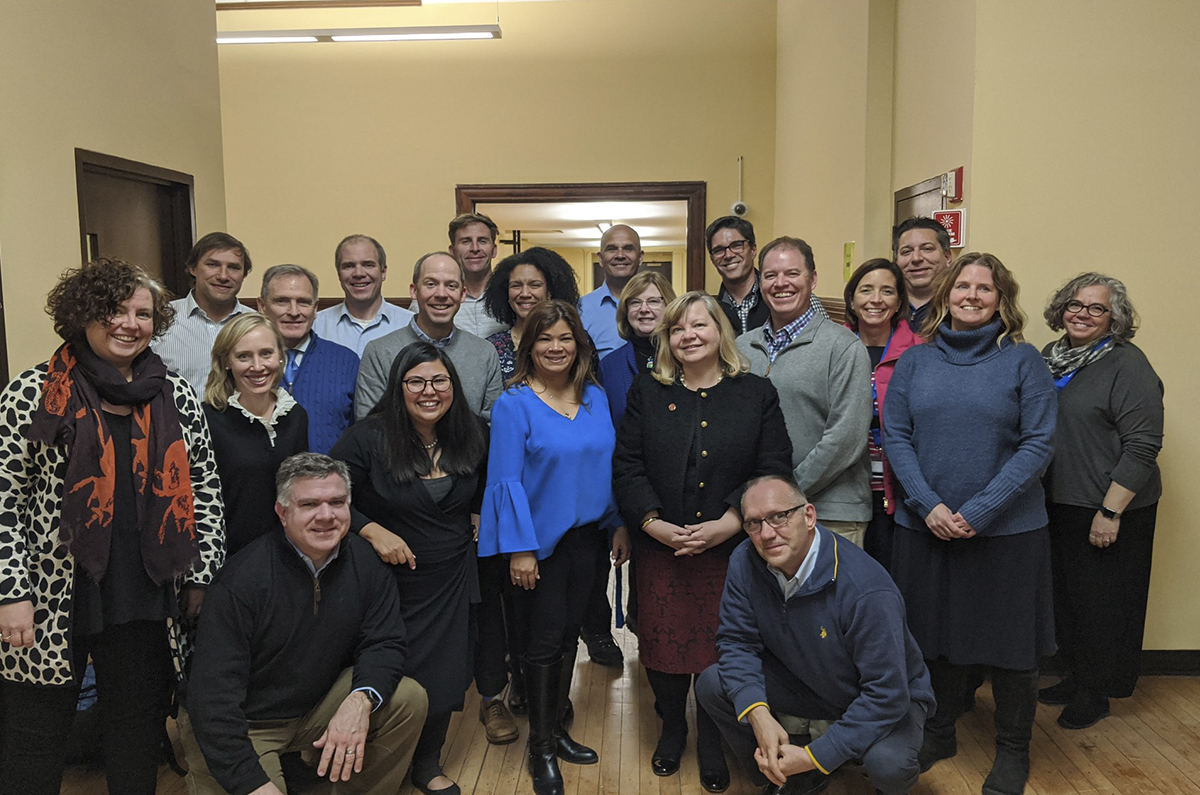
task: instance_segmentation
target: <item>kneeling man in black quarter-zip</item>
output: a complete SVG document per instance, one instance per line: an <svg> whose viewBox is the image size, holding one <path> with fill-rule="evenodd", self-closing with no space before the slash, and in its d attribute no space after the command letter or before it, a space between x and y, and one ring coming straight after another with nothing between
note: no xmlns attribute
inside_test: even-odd
<svg viewBox="0 0 1200 795"><path fill-rule="evenodd" d="M426 717L427 695L418 683L402 676L406 645L394 575L365 541L350 533L350 476L344 464L322 455L303 453L285 459L278 472L276 510L284 530L258 539L231 558L206 595L186 695L187 714L181 714L180 727L189 766L189 792L202 794L279 795L285 791L279 754L298 750L323 779L319 792L398 792Z"/></svg>

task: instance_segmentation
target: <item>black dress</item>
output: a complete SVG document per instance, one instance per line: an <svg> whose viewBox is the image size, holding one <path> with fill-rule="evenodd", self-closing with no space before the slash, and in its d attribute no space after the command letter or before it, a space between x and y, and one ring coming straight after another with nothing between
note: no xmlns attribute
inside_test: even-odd
<svg viewBox="0 0 1200 795"><path fill-rule="evenodd" d="M273 444L261 420L251 419L234 404L221 412L206 402L202 408L209 426L225 508L227 555L232 555L259 537L279 527L279 522L274 510L276 489L275 479L280 463L289 456L308 451L308 418L304 409L294 401L275 422L275 438ZM281 393L280 400L291 401L290 396L284 398Z"/></svg>
<svg viewBox="0 0 1200 795"><path fill-rule="evenodd" d="M464 695L472 679L470 605L479 602L478 579L470 517L480 509L483 479L480 473L469 476L452 476L449 490L438 500L423 481L399 483L390 472L383 448L381 422L370 416L351 427L334 446L329 455L348 464L352 481L352 529L355 533L372 521L404 539L416 558L416 569L403 565L392 566L397 580L408 644L404 672L427 689L430 715L462 709ZM432 491L440 492L435 482Z"/></svg>

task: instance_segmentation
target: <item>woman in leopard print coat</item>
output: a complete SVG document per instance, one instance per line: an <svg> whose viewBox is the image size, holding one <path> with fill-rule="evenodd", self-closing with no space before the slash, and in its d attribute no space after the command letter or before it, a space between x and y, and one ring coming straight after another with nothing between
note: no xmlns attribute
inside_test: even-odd
<svg viewBox="0 0 1200 795"><path fill-rule="evenodd" d="M47 307L64 342L51 360L21 373L0 395L0 793L59 793L66 735L74 715L78 683L90 654L96 669L110 791L154 793L157 757L172 675L182 672L186 622L198 614L203 591L224 559L223 509L209 434L199 402L188 383L167 369L147 345L168 328L173 317L164 288L140 270L121 263L102 262L67 272L51 293Z"/></svg>

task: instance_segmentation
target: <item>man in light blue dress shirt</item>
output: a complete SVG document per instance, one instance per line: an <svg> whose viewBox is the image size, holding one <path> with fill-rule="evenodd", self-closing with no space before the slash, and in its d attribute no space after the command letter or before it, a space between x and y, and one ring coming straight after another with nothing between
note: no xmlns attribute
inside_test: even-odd
<svg viewBox="0 0 1200 795"><path fill-rule="evenodd" d="M194 278L194 288L184 297L171 302L177 318L165 335L153 343L153 349L170 369L185 378L202 399L211 365L211 349L217 335L223 326L236 315L254 310L236 299L245 277L251 271L251 261L247 248L238 240L225 232L212 232L199 239L192 248L185 263L188 273Z"/></svg>
<svg viewBox="0 0 1200 795"><path fill-rule="evenodd" d="M617 330L616 312L622 290L642 264L643 255L639 234L628 225L613 225L602 235L598 262L605 275L605 282L597 289L583 296L580 301L582 321L586 330L593 340L598 358L602 358L608 353L624 344Z"/></svg>
<svg viewBox="0 0 1200 795"><path fill-rule="evenodd" d="M335 266L345 299L342 303L318 312L313 327L318 336L348 348L361 357L367 343L407 325L414 315L411 311L382 300L382 284L387 278L386 252L376 239L366 235L355 234L342 239L335 251Z"/></svg>

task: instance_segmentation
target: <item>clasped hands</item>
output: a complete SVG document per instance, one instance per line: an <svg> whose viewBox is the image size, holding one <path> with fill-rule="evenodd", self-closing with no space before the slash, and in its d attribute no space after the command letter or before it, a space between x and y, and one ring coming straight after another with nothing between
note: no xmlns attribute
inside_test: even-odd
<svg viewBox="0 0 1200 795"><path fill-rule="evenodd" d="M938 503L926 517L926 524L934 535L943 540L950 540L975 537L977 531L962 517L961 513L952 513L944 503Z"/></svg>
<svg viewBox="0 0 1200 795"><path fill-rule="evenodd" d="M785 784L787 777L815 769L815 765L805 749L792 743L786 731L777 721L766 706L759 705L750 711L747 718L754 731L758 745L754 753L754 759L760 770L771 782L781 787Z"/></svg>

